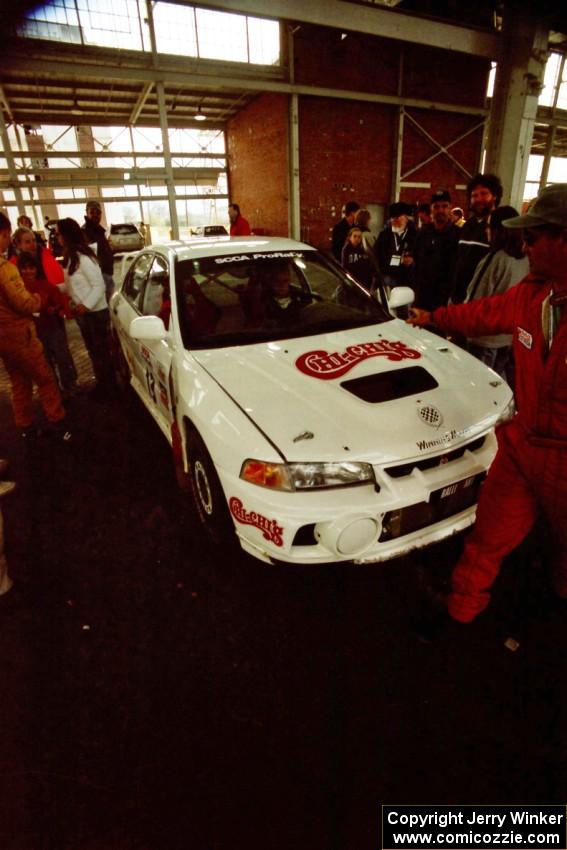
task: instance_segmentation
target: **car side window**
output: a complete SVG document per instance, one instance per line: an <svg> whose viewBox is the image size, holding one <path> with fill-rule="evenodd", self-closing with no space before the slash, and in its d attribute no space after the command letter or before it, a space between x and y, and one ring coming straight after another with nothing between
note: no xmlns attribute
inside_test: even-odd
<svg viewBox="0 0 567 850"><path fill-rule="evenodd" d="M168 265L163 257L156 255L153 260L145 286L142 302L142 311L143 315L154 315L164 318L164 303L170 302L169 275Z"/></svg>
<svg viewBox="0 0 567 850"><path fill-rule="evenodd" d="M144 254L135 260L128 272L122 288L122 293L138 311L140 308L139 304L145 281L147 277L154 258L151 254Z"/></svg>

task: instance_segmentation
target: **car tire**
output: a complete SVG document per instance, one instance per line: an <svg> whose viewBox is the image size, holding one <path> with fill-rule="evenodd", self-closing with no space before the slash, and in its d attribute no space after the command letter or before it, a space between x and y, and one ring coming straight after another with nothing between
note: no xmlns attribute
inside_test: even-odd
<svg viewBox="0 0 567 850"><path fill-rule="evenodd" d="M189 485L190 496L195 517L209 542L215 545L222 545L226 549L227 544L236 544L234 527L229 515L225 496L211 458L202 440L195 430L188 433L188 451Z"/></svg>

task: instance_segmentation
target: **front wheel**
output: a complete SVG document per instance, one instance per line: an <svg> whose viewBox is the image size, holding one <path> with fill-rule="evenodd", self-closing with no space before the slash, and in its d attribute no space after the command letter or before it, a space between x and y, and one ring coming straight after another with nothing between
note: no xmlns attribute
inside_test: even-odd
<svg viewBox="0 0 567 850"><path fill-rule="evenodd" d="M197 433L191 432L188 437L188 452L190 493L195 515L209 541L216 545L222 544L224 548L228 543L235 542L234 526L228 512L226 501L219 479L211 459L203 442Z"/></svg>

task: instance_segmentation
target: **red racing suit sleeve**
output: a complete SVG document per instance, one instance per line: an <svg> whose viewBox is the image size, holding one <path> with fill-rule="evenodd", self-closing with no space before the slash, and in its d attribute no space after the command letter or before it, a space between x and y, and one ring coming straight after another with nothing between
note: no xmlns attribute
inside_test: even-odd
<svg viewBox="0 0 567 850"><path fill-rule="evenodd" d="M62 267L53 256L49 250L43 247L41 255L41 261L45 275L50 284L58 285L64 282L64 271Z"/></svg>
<svg viewBox="0 0 567 850"><path fill-rule="evenodd" d="M526 277L524 281L501 295L496 295L461 304L437 308L432 314L432 321L444 332L457 332L469 338L480 336L502 334L512 334L516 323L517 307L523 299L523 283L534 283L534 278Z"/></svg>

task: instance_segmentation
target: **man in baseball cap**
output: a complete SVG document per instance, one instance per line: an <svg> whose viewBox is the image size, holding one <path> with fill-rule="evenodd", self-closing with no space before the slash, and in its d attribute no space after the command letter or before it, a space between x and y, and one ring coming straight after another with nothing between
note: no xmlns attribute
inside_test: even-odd
<svg viewBox="0 0 567 850"><path fill-rule="evenodd" d="M450 215L451 196L446 189L439 189L431 195L431 222L420 229L418 233L414 252L415 260L416 306L430 311L447 304L450 295L457 250L459 231L452 223Z"/></svg>
<svg viewBox="0 0 567 850"><path fill-rule="evenodd" d="M91 246L95 245L97 257L100 264L105 282L106 297L108 302L113 292L115 287L113 277L113 269L114 261L113 254L107 239L105 228L101 226L102 209L100 201L96 199L87 200L86 207L85 223L82 227L88 242Z"/></svg>
<svg viewBox="0 0 567 850"><path fill-rule="evenodd" d="M452 576L452 590L448 597L448 612L456 621L469 622L485 609L490 599L490 589L498 574L502 560L522 542L540 516L546 519L551 542L548 550L553 562L553 582L558 595L567 600L567 402L567 183L545 187L525 214L504 220L504 227L523 228L524 251L530 262L530 275L504 293L462 304L439 308L432 313L424 310L413 310L409 322L416 325L434 324L445 332L460 332L469 338L483 335L512 334L515 365L517 414L498 429L498 450L480 494L475 524Z"/></svg>

